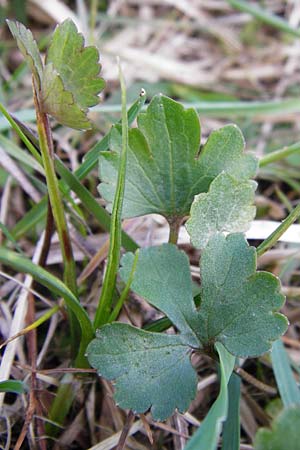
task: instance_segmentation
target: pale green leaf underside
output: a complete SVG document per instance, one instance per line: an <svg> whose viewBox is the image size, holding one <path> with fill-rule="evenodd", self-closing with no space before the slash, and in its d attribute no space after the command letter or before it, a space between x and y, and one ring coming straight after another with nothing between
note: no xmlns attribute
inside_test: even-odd
<svg viewBox="0 0 300 450"><path fill-rule="evenodd" d="M46 64L52 63L62 80L64 85L65 89L71 92L77 105L84 109L96 105L99 101L98 94L103 89L105 84L103 79L99 77L101 66L99 63L99 54L97 48L93 46L84 47L84 38L78 31L72 20L68 19L56 27L46 57Z"/></svg>
<svg viewBox="0 0 300 450"><path fill-rule="evenodd" d="M254 176L257 168L257 160L251 154L244 154L244 139L239 129L234 125L228 125L217 131L212 133L198 156L200 144L200 126L197 114L193 109L185 109L178 103L162 95L158 95L153 98L146 111L138 116L138 127L129 131L128 163L123 211L123 217L132 217L150 213L158 213L168 218L183 217L189 213L191 204L195 195L207 191L212 180L224 170L239 180L246 180ZM116 127L111 137L111 151L101 153L100 160L100 175L101 183L98 190L108 203L110 210L116 186L118 163L121 147L120 129Z"/></svg>
<svg viewBox="0 0 300 450"><path fill-rule="evenodd" d="M254 447L255 450L299 450L299 440L300 418L300 407L295 406L285 410L279 415L273 423L272 429L268 429L264 428L260 429L256 435Z"/></svg>
<svg viewBox="0 0 300 450"><path fill-rule="evenodd" d="M61 78L57 72L53 67L52 64L47 64L44 69L42 81L42 99L44 112L49 114L56 118L57 121L63 125L76 129L90 129L91 124L86 115L86 111L82 110L74 101L73 94L69 91L65 90L64 85Z"/></svg>
<svg viewBox="0 0 300 450"><path fill-rule="evenodd" d="M190 215L191 216L186 225L187 230L191 237L192 244L197 248L204 248L210 237L218 232L243 232L247 230L255 216L256 209L254 205L254 194L256 187L256 182L247 180L243 181L237 180L227 173L223 172L211 182L208 193L203 193L196 196L192 204Z"/></svg>
<svg viewBox="0 0 300 450"><path fill-rule="evenodd" d="M250 247L242 234L231 234L226 237L220 233L211 238L202 252L200 264L201 282L201 307L199 311L197 334L201 342L206 343L213 341L221 341L230 353L242 357L257 356L269 350L273 341L286 331L287 321L285 317L277 312L283 306L284 298L280 291L280 282L275 276L266 272L256 272L256 253L254 247Z"/></svg>
<svg viewBox="0 0 300 450"><path fill-rule="evenodd" d="M184 333L190 335L191 345L199 346L193 332L190 328L189 324L197 312L194 304L192 290L192 282L190 274L189 262L185 253L172 244L165 244L158 247L153 247L139 250L139 254L131 287L131 289L169 317L175 326ZM134 259L133 253L126 253L121 261L120 277L127 282L130 275Z"/></svg>
<svg viewBox="0 0 300 450"><path fill-rule="evenodd" d="M17 42L19 49L28 63L33 74L38 87L40 88L43 69L43 66L39 51L37 44L32 35L31 31L22 24L16 21L7 20L7 23L10 30Z"/></svg>
<svg viewBox="0 0 300 450"><path fill-rule="evenodd" d="M126 324L115 323L111 325L106 325L97 331L96 338L88 345L87 356L90 364L97 369L99 374L110 380L115 380L115 402L125 409L129 408L138 413L142 413L151 408L152 415L155 420L164 420L172 414L175 408L185 412L196 393L197 376L190 362L190 353L184 341L180 335L171 335L156 333L150 333L130 326Z"/></svg>

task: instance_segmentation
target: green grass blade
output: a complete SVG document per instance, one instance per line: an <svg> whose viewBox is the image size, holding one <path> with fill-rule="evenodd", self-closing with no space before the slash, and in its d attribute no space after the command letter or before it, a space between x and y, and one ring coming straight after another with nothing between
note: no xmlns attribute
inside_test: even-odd
<svg viewBox="0 0 300 450"><path fill-rule="evenodd" d="M11 232L8 229L1 221L0 223L0 229L8 240L12 242L14 246L19 253L22 253L22 250L18 243Z"/></svg>
<svg viewBox="0 0 300 450"><path fill-rule="evenodd" d="M240 377L233 373L232 373L228 385L228 392L229 400L228 415L223 427L222 444L222 450L240 450L240 395L241 381Z"/></svg>
<svg viewBox="0 0 300 450"><path fill-rule="evenodd" d="M277 384L283 404L287 408L291 406L296 404L300 404L300 391L292 372L291 365L286 351L281 341L282 340L277 340L273 345L271 354L273 369Z"/></svg>
<svg viewBox="0 0 300 450"><path fill-rule="evenodd" d="M98 162L99 152L108 149L110 132L85 156L87 158L74 174L69 171L58 158L55 160L56 169L63 180L59 182L59 186L62 193L70 199L68 195L69 188L74 191L91 214L93 214L104 230L109 231L111 218L109 214L94 198L90 193L80 182L95 166ZM42 201L42 205L34 207L34 212L27 213L15 227L13 231L14 236L20 236L37 223L41 221L46 214L46 208L47 202L44 197ZM32 146L36 150L37 140L33 133L22 123L16 123L15 119L10 116L8 112L4 110L7 118L27 147L28 141L31 149ZM145 93L144 90L129 110L127 115L129 123L132 123L141 109L145 101ZM127 251L134 251L139 247L126 233L122 231L122 244Z"/></svg>
<svg viewBox="0 0 300 450"><path fill-rule="evenodd" d="M29 151L31 152L34 157L40 164L42 167L42 160L41 156L34 145L31 142L28 138L23 132L19 125L17 123L12 117L6 109L2 103L0 103L0 110L11 126L22 140L26 146Z"/></svg>
<svg viewBox="0 0 300 450"><path fill-rule="evenodd" d="M300 205L299 205L295 207L277 228L273 233L258 246L256 250L257 252L257 256L261 256L263 254L273 246L276 244L279 239L283 234L300 216Z"/></svg>
<svg viewBox="0 0 300 450"><path fill-rule="evenodd" d="M197 431L188 443L184 450L216 450L218 441L222 426L222 422L226 419L228 410L228 383L234 367L235 357L228 352L222 344L217 343L216 348L218 352L220 360L221 383L220 390L217 400L215 401L206 417Z"/></svg>
<svg viewBox="0 0 300 450"><path fill-rule="evenodd" d="M260 119L265 121L265 116L274 116L279 114L298 113L300 112L300 100L297 98L287 98L281 100L259 101L208 101L182 102L182 105L186 108L194 108L201 114L212 117L223 117L228 118L228 116L235 117L251 117L255 116L256 120ZM102 105L90 109L91 111L103 114L119 113L121 110L121 105ZM25 116L28 121L35 121L34 111L26 110L15 113L15 117L20 120L24 119ZM0 119L0 130L5 130L9 128L9 126L6 121ZM86 165L83 169L91 170ZM93 148L89 151L92 152Z"/></svg>
<svg viewBox="0 0 300 450"><path fill-rule="evenodd" d="M227 0L230 5L235 8L243 12L247 12L260 21L269 25L281 31L287 32L295 37L300 37L300 30L296 29L289 25L289 23L280 17L273 14L264 9L257 6L252 5L249 1L239 0Z"/></svg>
<svg viewBox="0 0 300 450"><path fill-rule="evenodd" d="M93 328L90 320L86 312L79 302L75 295L67 287L64 283L41 267L35 264L30 260L14 252L8 250L3 247L0 247L0 262L18 271L29 274L33 277L33 279L49 289L50 291L64 299L67 306L75 315L81 327L81 340L76 360L77 365L85 367L87 363L84 355L87 345L94 336Z"/></svg>
<svg viewBox="0 0 300 450"><path fill-rule="evenodd" d="M12 393L21 394L25 392L26 391L24 383L20 381L16 380L6 380L0 382L0 392Z"/></svg>
<svg viewBox="0 0 300 450"><path fill-rule="evenodd" d="M299 153L300 151L300 142L296 142L290 146L285 147L281 149L271 152L268 154L262 157L259 162L259 166L260 168L272 163L279 161L295 153Z"/></svg>
<svg viewBox="0 0 300 450"><path fill-rule="evenodd" d="M95 329L106 323L109 319L111 312L111 308L116 279L119 266L121 243L122 210L125 188L125 181L128 145L128 126L126 104L126 88L120 64L119 65L119 73L122 96L122 148L118 171L118 177L112 212L110 234L110 243L108 257L107 269L104 278L100 297L94 320L94 325Z"/></svg>
<svg viewBox="0 0 300 450"><path fill-rule="evenodd" d="M69 171L60 160L56 157L55 163L57 171L62 178L67 184L70 189L75 192L78 197L81 201L85 208L97 219L100 224L106 231L110 230L111 219L109 214L104 208L100 206L96 200L84 185L82 185L76 175ZM139 246L124 232L122 232L122 243L125 248L129 251L135 251Z"/></svg>
<svg viewBox="0 0 300 450"><path fill-rule="evenodd" d="M16 240L17 240L29 231L34 229L37 224L42 224L45 219L47 210L47 206L48 202L46 195L39 203L34 205L18 222L11 231L11 233Z"/></svg>

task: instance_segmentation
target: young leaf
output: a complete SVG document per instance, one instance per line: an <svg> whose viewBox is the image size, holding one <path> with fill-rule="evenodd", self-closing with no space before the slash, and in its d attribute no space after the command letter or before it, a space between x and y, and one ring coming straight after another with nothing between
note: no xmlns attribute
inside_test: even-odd
<svg viewBox="0 0 300 450"><path fill-rule="evenodd" d="M42 99L44 112L49 114L56 118L56 120L62 124L75 129L86 129L90 128L91 124L86 115L86 112L82 109L74 102L74 98L71 92L65 89L64 84L58 72L54 69L53 65L49 63L46 66L43 73L42 82Z"/></svg>
<svg viewBox="0 0 300 450"><path fill-rule="evenodd" d="M67 126L79 129L85 129L90 128L90 123L86 116L88 107L96 105L99 101L98 94L104 88L105 84L103 79L98 76L101 69L99 62L99 54L97 48L92 46L84 47L84 37L78 32L76 27L72 20L68 19L61 24L57 26L47 53L45 71L42 82L42 102L44 111L56 118L57 121Z"/></svg>
<svg viewBox="0 0 300 450"><path fill-rule="evenodd" d="M52 63L55 69L59 74L63 82L65 89L71 92L76 103L82 108L87 108L98 104L99 100L98 94L104 88L105 84L104 80L98 76L102 67L99 62L99 54L97 48L93 46L84 47L84 40L83 35L79 33L75 25L71 19L67 19L56 27L52 40L47 52L46 60L46 64Z"/></svg>
<svg viewBox="0 0 300 450"><path fill-rule="evenodd" d="M34 76L35 82L37 83L37 87L40 88L43 69L43 65L37 44L33 37L31 31L27 29L24 25L18 22L7 20L7 24L12 34L16 40L18 45L19 49L28 63Z"/></svg>
<svg viewBox="0 0 300 450"><path fill-rule="evenodd" d="M284 297L280 292L280 284L278 279L270 273L264 272L256 272L256 255L254 247L250 247L242 234L231 234L226 237L217 234L211 238L202 253L200 264L201 283L201 306L199 312L197 334L200 341L206 345L211 342L221 341L230 353L242 357L257 356L269 350L273 341L286 331L287 321L285 317L277 312L282 306L284 302Z"/></svg>
<svg viewBox="0 0 300 450"><path fill-rule="evenodd" d="M251 155L244 155L244 139L239 129L233 125L227 125L220 130L211 134L206 144L198 156L200 143L200 126L197 114L193 109L184 109L182 105L162 95L158 95L153 98L145 113L141 113L138 117L138 127L129 131L128 167L123 210L123 217L132 217L150 213L158 213L169 219L182 218L188 214L195 195L207 191L212 180L223 171L228 172L238 180L245 180L254 176L257 168L257 160ZM116 186L118 161L121 149L120 129L116 127L111 138L111 152L103 152L100 156L100 178L102 182L99 187L100 194L108 201L108 209L110 209Z"/></svg>
<svg viewBox="0 0 300 450"><path fill-rule="evenodd" d="M299 450L299 439L300 417L300 406L296 407L292 407L283 411L275 420L272 426L272 430L264 428L260 429L256 435L255 439L254 450Z"/></svg>
<svg viewBox="0 0 300 450"><path fill-rule="evenodd" d="M192 205L190 214L191 216L186 225L187 230L190 234L193 245L198 248L204 248L210 237L218 232L232 232L245 231L249 228L250 222L254 218L256 210L254 204L254 193L257 185L255 181L242 180L244 181L237 180L227 173L223 172L211 182L208 193L203 193L196 196Z"/></svg>
<svg viewBox="0 0 300 450"><path fill-rule="evenodd" d="M90 343L87 350L87 356L91 365L97 369L99 374L110 380L116 380L115 401L123 408L129 408L138 413L143 413L151 407L152 416L156 420L163 420L170 416L175 408L185 412L195 395L197 380L196 374L190 363L190 351L181 335L170 335L158 333L150 333L122 323L115 323L111 325L106 325L97 331L95 340Z"/></svg>

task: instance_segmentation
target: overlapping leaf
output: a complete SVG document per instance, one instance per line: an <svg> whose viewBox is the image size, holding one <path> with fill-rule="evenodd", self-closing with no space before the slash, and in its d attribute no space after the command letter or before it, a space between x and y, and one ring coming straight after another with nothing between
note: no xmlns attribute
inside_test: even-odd
<svg viewBox="0 0 300 450"><path fill-rule="evenodd" d="M168 373L168 393L182 390L182 403L171 402L172 407L183 408L191 399L191 390L187 391L184 379L187 369L186 360L179 365L175 364L176 358L182 358L193 350L212 351L215 344L219 341L232 355L244 357L258 355L270 349L271 342L276 339L286 330L287 321L278 311L284 301L277 278L267 272L256 272L255 248L250 248L242 234L233 234L226 237L217 234L211 238L202 253L200 268L202 282L201 289L201 303L198 311L194 305L188 259L185 254L171 244L140 250L131 289L167 315L180 332L178 336L169 336L140 331L132 327L115 324L100 329L98 336L88 348L88 357L91 365L107 378L116 380L117 401L122 407L135 409L140 412L152 406L152 411L161 411L155 418L165 419L170 412L168 405L170 398L165 396L166 388L164 382L153 385L152 376L157 377L157 370L162 367L161 377ZM121 276L125 282L130 275L134 257L130 252L123 257L122 262ZM142 357L142 364L136 369L133 362L138 362ZM147 388L137 387L133 381L139 379L139 385ZM165 350L170 352L170 361L165 354Z"/></svg>
<svg viewBox="0 0 300 450"><path fill-rule="evenodd" d="M32 35L31 31L22 24L18 22L7 20L7 23L10 30L17 42L17 44L21 52L28 63L34 76L35 81L37 84L38 88L40 88L43 69L43 65L37 44Z"/></svg>
<svg viewBox="0 0 300 450"><path fill-rule="evenodd" d="M220 233L211 238L202 253L200 264L201 282L201 295L202 301L198 316L197 333L199 339L203 344L213 341L221 341L230 353L242 357L257 356L269 350L273 341L286 331L287 321L285 317L277 312L283 305L284 297L280 291L280 284L278 279L270 273L264 272L256 272L256 253L254 247L250 247L242 234L231 234L226 237Z"/></svg>
<svg viewBox="0 0 300 450"><path fill-rule="evenodd" d="M186 225L187 230L191 237L192 244L198 248L204 248L210 237L219 232L237 232L245 231L249 228L250 222L254 219L256 210L254 203L254 193L257 185L255 181L243 180L241 181L234 178L226 172L222 172L211 183L208 193L203 193L196 196L192 205L190 215L191 216Z"/></svg>
<svg viewBox="0 0 300 450"><path fill-rule="evenodd" d="M285 410L277 417L272 426L272 430L264 428L260 429L256 435L254 447L255 450L299 450L299 439L300 417L300 407L295 406Z"/></svg>
<svg viewBox="0 0 300 450"><path fill-rule="evenodd" d="M98 50L92 46L85 47L83 37L77 30L76 25L68 19L56 27L47 55L45 68L43 65L37 45L30 31L21 24L17 22L8 21L8 25L21 51L28 62L34 76L36 94L44 113L50 114L61 124L77 129L87 129L92 126L87 116L88 108L98 103L98 95L105 85L104 81L99 75L101 68Z"/></svg>
<svg viewBox="0 0 300 450"><path fill-rule="evenodd" d="M99 77L101 66L99 62L99 54L97 48L93 46L84 47L84 39L82 34L78 33L76 26L69 18L57 27L53 35L46 57L46 64L52 63L63 82L65 89L71 92L77 105L83 109L96 105L99 101L98 94L104 88L105 84L103 79Z"/></svg>
<svg viewBox="0 0 300 450"><path fill-rule="evenodd" d="M151 411L155 420L163 420L172 414L175 408L185 412L196 393L197 376L190 362L190 352L183 338L179 335L171 335L147 332L121 323L116 323L111 325L106 325L97 331L96 338L89 346L87 353L90 364L98 369L99 374L108 379L117 379L115 395L115 402L125 408L129 408L139 413L143 413L151 407Z"/></svg>
<svg viewBox="0 0 300 450"><path fill-rule="evenodd" d="M257 168L257 160L252 155L244 153L244 139L239 129L234 125L228 125L217 131L213 132L199 154L200 140L200 126L198 116L193 109L185 109L178 103L162 95L158 95L153 98L146 112L138 115L138 128L129 131L129 142L127 174L123 213L123 217L131 217L151 213L158 213L169 219L186 216L189 212L193 199L195 195L207 191L213 179L224 170L238 180L246 180L254 176ZM110 209L114 194L116 185L118 162L121 146L120 129L116 128L112 136L110 152L102 152L100 159L100 178L102 182L99 187L100 193L108 202L108 209Z"/></svg>

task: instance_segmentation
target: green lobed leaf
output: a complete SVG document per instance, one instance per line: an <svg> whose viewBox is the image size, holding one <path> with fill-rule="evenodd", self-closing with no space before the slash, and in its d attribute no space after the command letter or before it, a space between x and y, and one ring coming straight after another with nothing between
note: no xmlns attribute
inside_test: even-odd
<svg viewBox="0 0 300 450"><path fill-rule="evenodd" d="M152 416L156 420L163 420L170 416L175 408L185 412L196 393L197 376L190 362L190 351L185 342L184 338L179 335L170 335L158 333L152 333L138 329L126 324L115 323L110 325L106 325L97 331L96 338L89 345L87 349L87 356L92 367L96 368L99 374L110 380L116 380L115 393L115 402L125 409L129 408L138 413L143 413L151 407Z"/></svg>
<svg viewBox="0 0 300 450"><path fill-rule="evenodd" d="M210 237L218 232L232 232L245 231L249 228L251 220L254 220L256 209L254 205L254 194L257 184L253 181L237 180L227 173L223 172L212 181L208 193L202 193L196 196L191 207L190 218L186 224L187 230L191 237L192 244L198 248L204 248Z"/></svg>
<svg viewBox="0 0 300 450"><path fill-rule="evenodd" d="M88 107L96 105L99 101L98 95L105 86L105 82L99 75L101 68L99 61L99 54L97 48L92 46L84 47L84 38L78 31L71 19L67 19L57 26L52 38L46 57L46 65L42 85L42 100L44 111L52 115L61 123L67 126L78 129L85 129L90 128L90 123L86 116Z"/></svg>
<svg viewBox="0 0 300 450"><path fill-rule="evenodd" d="M16 39L19 49L28 63L34 76L35 81L37 85L39 89L41 85L42 74L43 70L43 65L37 44L30 30L26 28L23 24L16 21L6 20L7 24L14 38Z"/></svg>
<svg viewBox="0 0 300 450"><path fill-rule="evenodd" d="M300 407L298 406L286 409L276 418L272 425L272 429L263 428L258 431L255 438L254 449L257 450L299 450L299 439L300 417Z"/></svg>
<svg viewBox="0 0 300 450"><path fill-rule="evenodd" d="M222 342L230 353L242 357L257 356L269 350L273 341L287 330L287 321L285 317L277 312L282 306L284 302L284 297L280 290L280 281L273 275L266 272L256 272L256 253L254 247L250 247L242 234L231 234L226 237L220 233L211 238L202 252L200 264L201 283L201 306L199 312L197 334L200 341L206 344L217 341Z"/></svg>
<svg viewBox="0 0 300 450"><path fill-rule="evenodd" d="M200 307L196 309L193 298L192 285L188 257L174 245L168 244L157 247L140 249L137 261L131 253L125 254L121 261L120 277L127 283L131 275L134 262L136 263L131 289L161 311L165 313L181 333L176 336L142 331L130 326L115 323L98 329L97 339L88 347L88 360L106 378L116 381L116 401L124 408L130 408L142 413L151 406L155 418L166 418L177 406L181 411L187 406L191 396L191 390L184 391L181 380L187 380L187 372L192 379L190 366L187 362L191 351L200 351L212 354L215 348L219 349L225 347L224 351L234 362L234 356L244 357L258 355L270 349L271 342L276 339L286 330L287 324L286 318L277 312L282 305L284 298L280 291L279 281L271 274L264 272L256 272L256 256L255 249L250 247L242 234L232 234L225 238L222 234L211 237L202 253L200 266L201 280ZM179 403L175 395L176 387L182 394L182 403ZM169 389L165 384L165 373L168 373ZM156 379L162 377L158 382L152 383L152 375ZM163 371L158 375L159 367Z"/></svg>
<svg viewBox="0 0 300 450"><path fill-rule="evenodd" d="M287 325L287 319L277 312L283 304L285 297L281 294L279 280L272 274L265 272L256 272L256 255L254 247L250 247L243 235L236 233L226 237L220 234L212 237L203 251L200 262L201 288L200 294L201 302L198 312L193 302L189 264L186 255L171 244L140 250L131 289L167 315L178 329L188 337L190 345L202 348L212 347L217 342L221 342L230 353L240 357L257 356L269 350L272 342L285 332ZM129 253L122 258L120 274L124 282L128 280L134 256Z"/></svg>
<svg viewBox="0 0 300 450"><path fill-rule="evenodd" d="M123 212L123 217L132 217L150 213L158 213L168 218L183 217L188 214L195 195L207 191L213 179L223 171L228 172L238 180L247 180L255 175L257 168L257 159L252 155L244 153L245 143L240 130L234 125L228 125L217 131L212 133L199 155L200 139L200 126L197 114L194 109L184 109L182 105L162 95L158 95L153 98L146 111L138 115L138 127L129 131L128 165ZM117 170L121 147L121 129L116 126L111 136L111 151L101 153L99 166L101 183L99 187L100 194L107 200L110 211L116 187Z"/></svg>
<svg viewBox="0 0 300 450"><path fill-rule="evenodd" d="M189 261L187 255L182 251L178 250L176 246L172 244L165 244L158 247L152 247L145 249L140 249L133 280L130 288L139 295L143 297L151 304L166 314L176 327L183 333L189 336L191 345L199 346L198 341L190 325L197 312L193 301L192 282L190 274ZM132 266L134 262L134 255L131 253L126 253L121 260L120 276L126 283L130 276Z"/></svg>

